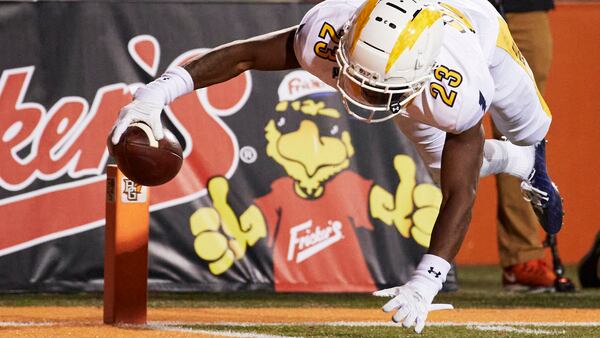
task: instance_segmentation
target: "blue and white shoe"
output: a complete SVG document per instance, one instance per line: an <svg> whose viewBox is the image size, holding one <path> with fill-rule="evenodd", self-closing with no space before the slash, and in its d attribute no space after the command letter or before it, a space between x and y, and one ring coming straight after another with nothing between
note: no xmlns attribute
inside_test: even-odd
<svg viewBox="0 0 600 338"><path fill-rule="evenodd" d="M542 140L535 145L535 157L533 170L527 180L521 181L521 188L524 198L531 203L541 225L546 232L550 234L555 234L561 229L563 222L563 214L562 199L557 188L548 175L546 165L546 154L545 150L546 140Z"/></svg>

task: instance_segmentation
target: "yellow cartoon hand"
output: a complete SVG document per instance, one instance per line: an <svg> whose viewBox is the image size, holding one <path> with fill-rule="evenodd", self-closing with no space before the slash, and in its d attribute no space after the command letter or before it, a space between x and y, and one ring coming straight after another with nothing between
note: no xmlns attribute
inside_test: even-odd
<svg viewBox="0 0 600 338"><path fill-rule="evenodd" d="M219 216L216 210L212 208L206 207L195 211L190 218L191 231L196 238L194 242L194 248L196 253L200 258L209 262L209 269L213 274L217 275L222 273L229 269L233 263L235 258L233 252L229 249L227 237L223 234L219 232L220 224Z"/></svg>
<svg viewBox="0 0 600 338"><path fill-rule="evenodd" d="M409 232L412 221L409 217L413 210L412 194L416 183L416 167L414 161L408 155L397 155L394 159L394 167L398 174L399 178L399 184L394 195L377 185L372 188L370 195L370 205L371 215L389 225L393 224L404 237L409 237Z"/></svg>
<svg viewBox="0 0 600 338"><path fill-rule="evenodd" d="M256 206L252 205L238 218L227 200L229 189L229 184L226 178L218 176L208 181L208 192L214 207L203 207L194 212L190 218L191 233L195 236L194 249L200 258L209 262L209 270L216 275L223 273L231 267L236 259L240 259L244 257L247 246L252 246L261 238L266 236L266 223L262 214Z"/></svg>
<svg viewBox="0 0 600 338"><path fill-rule="evenodd" d="M416 166L412 158L406 155L397 155L394 159L394 167L399 177L399 184L394 195L379 186L375 185L370 194L370 207L371 215L389 225L393 224L403 237L413 237L417 243L425 247L429 246L431 233L439 212L442 196L440 189L434 185L425 183L416 185Z"/></svg>

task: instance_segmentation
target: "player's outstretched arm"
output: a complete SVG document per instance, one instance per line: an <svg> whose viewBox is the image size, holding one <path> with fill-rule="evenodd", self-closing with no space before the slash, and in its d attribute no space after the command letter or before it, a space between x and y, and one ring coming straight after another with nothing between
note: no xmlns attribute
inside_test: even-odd
<svg viewBox="0 0 600 338"><path fill-rule="evenodd" d="M195 58L183 66L191 75L196 89L201 88L225 81L234 77L247 70L253 69L258 70L285 70L299 67L293 48L294 37L298 27L294 26L289 28L244 40L235 41L215 48Z"/></svg>
<svg viewBox="0 0 600 338"><path fill-rule="evenodd" d="M118 119L113 128L111 138L112 144L117 144L121 136L131 123L140 121L148 124L151 128L155 139L160 140L164 137L160 116L163 108L178 97L194 90L229 80L247 70L253 69L260 70L280 70L297 68L299 65L294 53L293 44L297 26L289 28L248 39L236 41L215 48L193 59L182 67L175 67L168 70L160 77L137 90L134 95L134 101L121 109Z"/></svg>
<svg viewBox="0 0 600 338"><path fill-rule="evenodd" d="M480 121L473 127L459 134L447 134L442 155L441 176L442 204L433 230L428 252L442 258L449 262L453 260L458 252L467 231L471 218L472 207L475 199L480 169L482 162L485 137Z"/></svg>
<svg viewBox="0 0 600 338"><path fill-rule="evenodd" d="M392 319L406 327L414 326L416 332L422 332L429 311L437 309L448 309L452 307L446 304L431 304L434 298L442 287L443 283L450 268L450 263L454 258L463 240L471 218L471 211L475 197L480 167L482 162L484 138L481 122L460 134L447 134L442 157L441 179L442 201L441 207L433 230L428 254L424 255L409 281L403 286L377 291L373 295L393 298L382 307L385 312L395 312Z"/></svg>

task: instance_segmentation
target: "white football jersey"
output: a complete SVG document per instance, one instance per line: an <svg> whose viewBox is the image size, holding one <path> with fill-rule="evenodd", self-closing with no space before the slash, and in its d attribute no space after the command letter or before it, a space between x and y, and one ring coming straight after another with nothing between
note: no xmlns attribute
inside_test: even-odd
<svg viewBox="0 0 600 338"><path fill-rule="evenodd" d="M436 61L438 66L434 72L434 76L420 96L416 97L402 114L414 120L447 132L459 133L472 127L480 120L490 105L494 95L494 81L489 69L494 61L494 53L498 32L498 25L490 25L490 21L496 23L499 17L495 10L486 0L443 0L440 4L444 6L450 16L456 19L454 23L445 25L442 49ZM303 18L295 38L294 48L297 59L302 67L328 84L335 87L339 70L334 58L341 31L343 27L363 1L341 0L328 0L313 7Z"/></svg>

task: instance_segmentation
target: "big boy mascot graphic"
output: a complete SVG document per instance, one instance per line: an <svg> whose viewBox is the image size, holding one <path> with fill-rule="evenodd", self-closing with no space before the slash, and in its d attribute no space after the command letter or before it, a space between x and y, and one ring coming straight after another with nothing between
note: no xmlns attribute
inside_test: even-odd
<svg viewBox="0 0 600 338"><path fill-rule="evenodd" d="M375 226L370 219L377 219L390 226L394 226L401 235L407 238L411 237L422 246L427 246L441 200L441 191L432 184L416 182L416 165L411 157L401 154L395 156L392 165L399 177L399 183L395 191L388 191L349 168L355 153L354 141L348 129L347 117L338 108L339 100L334 90L304 71L294 71L285 77L278 90L279 100L270 119L265 126L266 152L275 165L281 166L287 175L271 181L270 192L262 196L256 196L253 204L237 215L226 199L231 188L228 180L222 176L212 177L208 183L208 191L213 206L197 209L190 218L191 233L195 236L194 248L199 258L208 262L209 269L215 276L224 273L238 260L244 259L247 250L263 239L271 249L276 291L343 291L366 292L376 288L357 233L358 229L373 230Z"/></svg>

